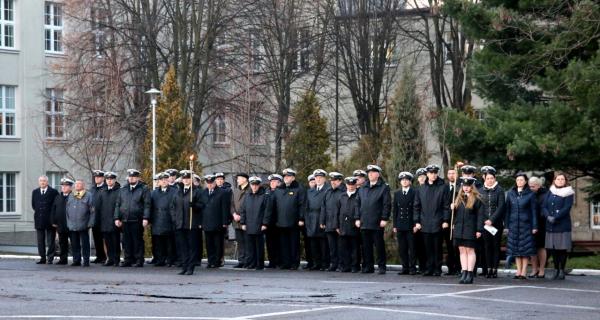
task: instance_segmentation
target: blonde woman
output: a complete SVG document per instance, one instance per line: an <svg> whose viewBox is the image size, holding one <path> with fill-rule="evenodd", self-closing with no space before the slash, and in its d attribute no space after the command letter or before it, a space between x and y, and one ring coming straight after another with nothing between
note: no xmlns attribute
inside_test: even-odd
<svg viewBox="0 0 600 320"><path fill-rule="evenodd" d="M482 209L483 204L480 198L478 190L474 186L477 180L472 177L464 177L459 180L462 184L461 188L455 201L452 205L454 212L454 224L453 229L454 245L458 247L460 255L460 259L462 271L459 283L464 284L473 284L474 270L476 262L476 256L475 249L477 245L476 240L481 237L484 223L484 212Z"/></svg>

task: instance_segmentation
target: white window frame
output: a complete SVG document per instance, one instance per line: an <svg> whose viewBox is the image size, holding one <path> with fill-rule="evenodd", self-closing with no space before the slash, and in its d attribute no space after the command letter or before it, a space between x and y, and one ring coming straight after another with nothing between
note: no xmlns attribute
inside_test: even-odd
<svg viewBox="0 0 600 320"><path fill-rule="evenodd" d="M594 230L600 230L600 201L590 201L590 228ZM598 216L598 224L594 224L594 215Z"/></svg>
<svg viewBox="0 0 600 320"><path fill-rule="evenodd" d="M18 138L17 107L17 87L15 86L0 85L0 138ZM13 114L13 135L6 135L7 130L7 114ZM12 109L8 108L9 102L10 102L7 94L9 91L9 89L12 89Z"/></svg>
<svg viewBox="0 0 600 320"><path fill-rule="evenodd" d="M293 71L301 73L302 72L306 72L310 70L311 61L310 58L310 31L306 28L300 28L296 33L296 52L295 63L292 67Z"/></svg>
<svg viewBox="0 0 600 320"><path fill-rule="evenodd" d="M59 54L64 54L64 47L63 43L64 35L64 19L63 8L61 3L47 1L44 5L44 47L46 53ZM58 17L60 18L59 25L56 24L57 10L59 10L59 14ZM50 41L50 50L46 47L48 40ZM49 39L47 32L50 32ZM49 17L49 21L47 21L48 15ZM60 39L58 39L57 35L59 35Z"/></svg>
<svg viewBox="0 0 600 320"><path fill-rule="evenodd" d="M0 49L16 49L16 34L15 19L16 15L15 2L14 0L0 0ZM12 46L6 46L6 31L9 26L12 30ZM7 8L5 8L5 1L10 1L8 2L12 4L10 12L11 14L10 20L7 19Z"/></svg>
<svg viewBox="0 0 600 320"><path fill-rule="evenodd" d="M4 172L0 172L0 215L17 215L17 206L19 202L18 199L18 172L13 172L8 171ZM14 188L14 198L9 199L14 201L14 211L7 211L8 204L9 200L7 197L8 189L7 182L7 178L8 174L13 176L13 181L14 185L11 186Z"/></svg>
<svg viewBox="0 0 600 320"><path fill-rule="evenodd" d="M250 42L249 48L250 52L249 57L250 55L250 62L252 71L256 72L260 72L263 66L264 60L263 56L262 47L259 36L256 34L261 31L255 30L250 30Z"/></svg>
<svg viewBox="0 0 600 320"><path fill-rule="evenodd" d="M91 28L94 35L94 45L96 52L95 57L100 59L106 57L106 43L107 39L106 30L107 29L109 12L107 9L99 7L91 7Z"/></svg>
<svg viewBox="0 0 600 320"><path fill-rule="evenodd" d="M60 180L64 177L66 176L67 172L61 171L48 171L47 170L46 175L48 178L48 185L53 188L59 191L60 193Z"/></svg>
<svg viewBox="0 0 600 320"><path fill-rule="evenodd" d="M46 89L45 122L44 121L45 134L46 138L50 140L62 140L66 138L66 134L65 130L66 126L65 123L66 115L64 107L64 90L52 88ZM62 135L57 137L57 127L56 123L58 117L62 118ZM57 111L57 106L61 105L60 111ZM48 124L50 127L50 133L49 135L48 128ZM50 104L50 110L48 110L48 104ZM48 122L48 118L50 118L50 125Z"/></svg>

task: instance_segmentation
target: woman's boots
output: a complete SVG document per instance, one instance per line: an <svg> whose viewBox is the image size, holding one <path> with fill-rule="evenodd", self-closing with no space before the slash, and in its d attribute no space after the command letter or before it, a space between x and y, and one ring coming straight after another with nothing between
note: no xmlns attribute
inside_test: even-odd
<svg viewBox="0 0 600 320"><path fill-rule="evenodd" d="M461 277L459 283L462 284L471 284L473 283L474 273L473 271L467 271L463 270L461 274Z"/></svg>

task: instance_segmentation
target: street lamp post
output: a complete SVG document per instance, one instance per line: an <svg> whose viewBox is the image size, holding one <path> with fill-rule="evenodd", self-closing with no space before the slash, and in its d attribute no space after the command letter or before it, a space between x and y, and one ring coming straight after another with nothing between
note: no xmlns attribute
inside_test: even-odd
<svg viewBox="0 0 600 320"><path fill-rule="evenodd" d="M152 88L144 93L151 95L150 96L151 98L152 120L152 175L151 180L156 176L156 112L157 98L162 92L154 88Z"/></svg>

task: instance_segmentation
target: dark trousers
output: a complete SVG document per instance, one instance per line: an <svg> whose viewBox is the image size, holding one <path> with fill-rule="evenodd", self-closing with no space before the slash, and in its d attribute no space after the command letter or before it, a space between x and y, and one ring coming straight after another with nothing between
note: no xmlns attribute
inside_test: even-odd
<svg viewBox="0 0 600 320"><path fill-rule="evenodd" d="M305 260L307 261L307 266L311 268L314 264L314 256L312 252L312 248L310 244L309 243L308 237L306 231L306 227L301 227L300 232L297 236L298 248L294 257L294 261L293 266L299 266L300 264L301 259L300 255L300 235L301 233L304 245Z"/></svg>
<svg viewBox="0 0 600 320"><path fill-rule="evenodd" d="M90 255L90 241L88 229L83 231L70 231L69 234L71 242L73 258L73 262L81 262L83 256L84 263L89 263Z"/></svg>
<svg viewBox="0 0 600 320"><path fill-rule="evenodd" d="M165 234L161 235L152 235L152 242L156 247L154 251L156 255L155 263L162 264L173 264L176 259L175 257L175 253L173 250L173 244L175 241L173 234Z"/></svg>
<svg viewBox="0 0 600 320"><path fill-rule="evenodd" d="M459 254L458 249L450 238L450 227L442 230L443 237L443 241L445 245L447 251L446 260L446 264L448 268L448 272L453 273L457 272L461 270Z"/></svg>
<svg viewBox="0 0 600 320"><path fill-rule="evenodd" d="M310 248L313 259L313 268L329 268L329 253L327 241L327 238L323 237L308 237L308 245L310 245Z"/></svg>
<svg viewBox="0 0 600 320"><path fill-rule="evenodd" d="M499 264L500 260L500 250L503 231L503 228L498 228L498 232L494 235L493 235L487 231L483 231L484 251L485 258L487 267L493 269L498 269Z"/></svg>
<svg viewBox="0 0 600 320"><path fill-rule="evenodd" d="M129 222L123 222L123 236L122 243L123 241L124 261L126 263L144 263L144 250L143 227L142 222L136 221Z"/></svg>
<svg viewBox="0 0 600 320"><path fill-rule="evenodd" d="M442 259L442 243L443 239L442 232L438 232L434 233L423 233L426 254L427 256L427 266L426 271L429 273L441 273Z"/></svg>
<svg viewBox="0 0 600 320"><path fill-rule="evenodd" d="M120 261L121 248L120 243L120 232L116 231L112 232L103 232L103 238L106 244L107 254L107 258L109 262L114 262L117 266Z"/></svg>
<svg viewBox="0 0 600 320"><path fill-rule="evenodd" d="M246 253L247 253L246 265L250 267L260 268L264 267L265 246L264 241L264 234L251 234L246 235L247 239L247 249Z"/></svg>
<svg viewBox="0 0 600 320"><path fill-rule="evenodd" d="M360 269L360 238L357 236L341 236L338 238L339 250L339 264L340 270L345 271L350 271L351 269L358 270Z"/></svg>
<svg viewBox="0 0 600 320"><path fill-rule="evenodd" d="M403 272L416 271L416 259L414 243L414 238L412 230L407 231L397 231L396 236L398 247L399 256L402 261L402 267Z"/></svg>
<svg viewBox="0 0 600 320"><path fill-rule="evenodd" d="M69 246L69 232L63 232L65 233L60 232L59 234L58 232L59 243L59 247L60 253L59 251L60 256L60 260L58 261L65 262L68 260Z"/></svg>
<svg viewBox="0 0 600 320"><path fill-rule="evenodd" d="M200 228L197 232L192 234L193 237L195 235L196 239L197 253L194 263L196 266L200 266L204 255L204 240L203 233Z"/></svg>
<svg viewBox="0 0 600 320"><path fill-rule="evenodd" d="M415 248L415 252L419 267L419 271L424 273L427 267L427 254L426 252L424 240L423 233L419 231L413 235L413 239Z"/></svg>
<svg viewBox="0 0 600 320"><path fill-rule="evenodd" d="M384 239L383 229L375 230L366 230L361 230L363 250L363 270L370 271L374 269L374 246L377 254L377 258L376 262L380 269L386 270L386 255Z"/></svg>
<svg viewBox="0 0 600 320"><path fill-rule="evenodd" d="M191 230L185 229L175 231L175 237L177 245L177 249L180 254L182 269L185 271L193 271L199 259L198 257L202 247L197 246L202 243L198 241L198 237L202 238L202 234L200 229L195 229Z"/></svg>
<svg viewBox="0 0 600 320"><path fill-rule="evenodd" d="M96 255L96 259L101 262L105 261L107 257L104 246L103 235L101 230L99 226L96 226L92 228L92 233L95 249Z"/></svg>
<svg viewBox="0 0 600 320"><path fill-rule="evenodd" d="M269 265L271 267L275 267L280 265L279 254L280 251L279 246L279 238L278 229L273 225L269 226L265 233L266 241L266 246L268 255Z"/></svg>
<svg viewBox="0 0 600 320"><path fill-rule="evenodd" d="M223 229L219 231L220 235L220 242L218 248L218 254L219 262L218 266L223 266L224 264L224 256L225 240L227 233L227 228L223 228Z"/></svg>
<svg viewBox="0 0 600 320"><path fill-rule="evenodd" d="M204 231L205 237L206 247L208 262L208 266L217 266L217 267L221 265L221 260L220 253L222 252L222 248L224 237L223 232L219 230L219 231Z"/></svg>
<svg viewBox="0 0 600 320"><path fill-rule="evenodd" d="M475 250L476 256L476 260L475 271L477 271L477 268L482 268L482 273L483 275L487 275L487 270L488 266L487 262L485 258L485 242L482 236L481 238L476 239L476 246ZM483 231L486 232L488 231Z"/></svg>
<svg viewBox="0 0 600 320"><path fill-rule="evenodd" d="M235 229L235 235L237 246L237 253L238 263L244 265L248 264L247 243L247 239L246 232L241 229Z"/></svg>
<svg viewBox="0 0 600 320"><path fill-rule="evenodd" d="M281 260L281 267L285 269L293 268L298 266L296 257L299 255L299 233L298 229L294 227L288 228L279 228L280 243L279 241Z"/></svg>
<svg viewBox="0 0 600 320"><path fill-rule="evenodd" d="M38 253L42 261L47 261L45 260L51 261L54 259L56 247L55 248L56 228L51 228L47 229L36 229L37 241ZM47 250L46 249L46 244L48 245Z"/></svg>
<svg viewBox="0 0 600 320"><path fill-rule="evenodd" d="M338 253L339 247L339 237L337 231L332 231L334 232L327 232L326 234L328 243L329 253L330 266L333 268L337 268L339 265L339 251Z"/></svg>

